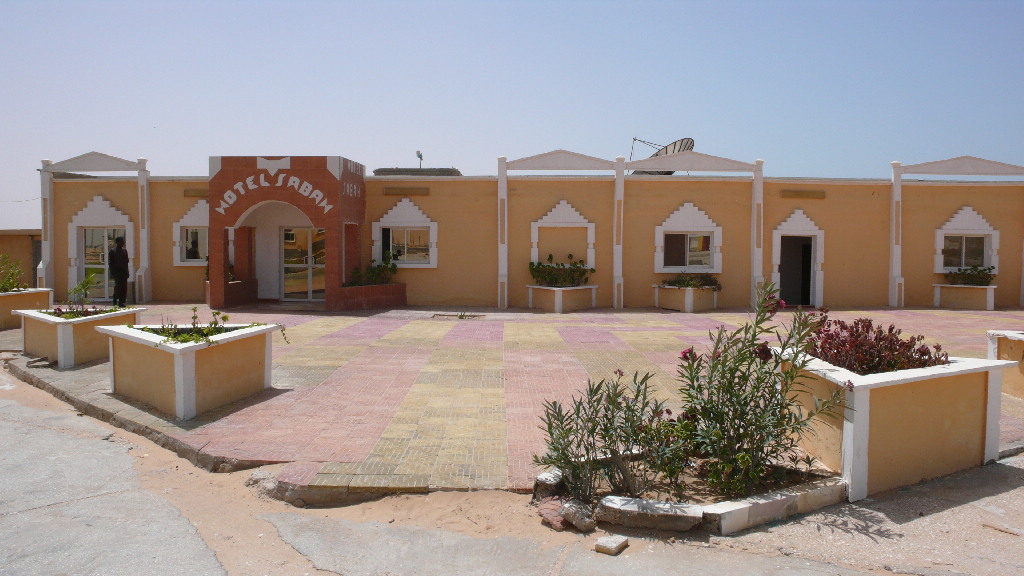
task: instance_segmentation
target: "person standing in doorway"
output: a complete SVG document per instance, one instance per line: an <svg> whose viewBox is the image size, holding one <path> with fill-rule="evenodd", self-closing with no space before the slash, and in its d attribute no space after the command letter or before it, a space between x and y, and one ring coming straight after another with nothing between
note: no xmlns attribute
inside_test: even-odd
<svg viewBox="0 0 1024 576"><path fill-rule="evenodd" d="M113 303L114 307L123 307L126 305L127 283L130 268L129 261L129 256L125 248L125 241L124 237L117 237L115 240L115 246L108 253L108 267L110 276L114 280Z"/></svg>

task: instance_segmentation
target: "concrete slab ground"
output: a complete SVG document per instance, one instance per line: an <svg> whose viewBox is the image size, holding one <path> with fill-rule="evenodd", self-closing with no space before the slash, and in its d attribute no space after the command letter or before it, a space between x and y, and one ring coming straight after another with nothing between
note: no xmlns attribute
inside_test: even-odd
<svg viewBox="0 0 1024 576"><path fill-rule="evenodd" d="M271 463L289 463L277 480L316 494L357 496L366 492L501 489L524 491L531 489L536 470L531 457L545 448L539 420L545 400L567 401L591 380L609 377L616 371L651 373L659 394L673 403L676 364L680 351L693 345L698 351L707 345L709 330L737 327L749 317L744 310L689 314L657 310L600 310L558 315L526 311L401 309L376 313L335 314L268 305L228 311L232 322L264 322L285 325L289 344L275 335L272 390L189 421L179 421L109 394L108 363L101 362L65 370L37 366L21 354L7 353L12 372L94 416L145 435L206 468L225 470ZM867 316L882 324L894 323L907 334L923 334L953 355L984 357L987 349L986 330L1024 327L1024 311L951 311L928 309L831 311L832 318L851 319ZM1001 445L1008 448L1024 444L1024 402L1004 396ZM190 322L193 304L154 304L143 315L144 323ZM20 332L0 331L0 350L20 350ZM199 305L200 319L209 320L209 309ZM463 310L474 316L460 320Z"/></svg>

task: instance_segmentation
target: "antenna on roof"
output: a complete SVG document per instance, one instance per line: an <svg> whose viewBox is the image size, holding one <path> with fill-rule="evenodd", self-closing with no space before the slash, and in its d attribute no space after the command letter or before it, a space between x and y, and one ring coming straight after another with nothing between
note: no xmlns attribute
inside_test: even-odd
<svg viewBox="0 0 1024 576"><path fill-rule="evenodd" d="M416 155L420 162L420 166L418 166L422 169L423 156L421 151L417 149L416 154Z"/></svg>
<svg viewBox="0 0 1024 576"><path fill-rule="evenodd" d="M695 141L691 138L683 138L664 146L660 146L634 137L632 142L640 142L658 150L650 156L652 158L660 156L664 156L693 150ZM675 171L634 171L632 175L672 175ZM632 148L631 150L631 160L632 158Z"/></svg>

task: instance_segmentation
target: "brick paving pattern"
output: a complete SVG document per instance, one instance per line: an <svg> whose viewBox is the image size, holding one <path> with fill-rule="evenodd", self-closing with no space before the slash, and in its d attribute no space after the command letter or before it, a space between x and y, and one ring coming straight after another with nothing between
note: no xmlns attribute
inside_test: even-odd
<svg viewBox="0 0 1024 576"><path fill-rule="evenodd" d="M279 334L274 336L273 390L183 423L110 395L107 363L97 363L69 370L25 366L28 359L20 356L11 361L59 396L132 429L146 429L209 459L234 459L247 465L290 462L278 478L296 485L361 490L499 489L530 490L537 471L531 457L545 448L539 419L546 400L568 401L591 380L613 377L614 371L652 373L658 395L675 407L675 367L680 351L693 345L699 352L708 344L708 333L720 326L735 328L749 317L743 310L688 314L646 309L621 311L601 310L562 315L474 309L470 318L459 319L458 312L405 309L376 313L336 314L302 311L283 306L265 306L229 311L231 322L271 322L285 326L289 344ZM1024 329L1024 311L967 312L926 309L832 311L831 317L849 320L867 315L882 324L894 323L907 334L924 334L954 356L985 357L987 329ZM1004 395L1001 441L1005 444L1024 441L1024 402ZM146 306L144 323L190 323L192 304L161 304ZM20 331L0 331L0 350L20 350ZM209 320L209 309L199 305L200 321Z"/></svg>

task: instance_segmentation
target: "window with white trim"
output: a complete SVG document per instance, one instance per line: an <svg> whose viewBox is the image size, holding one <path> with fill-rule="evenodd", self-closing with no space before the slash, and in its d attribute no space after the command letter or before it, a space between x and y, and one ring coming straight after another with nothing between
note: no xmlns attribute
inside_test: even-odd
<svg viewBox="0 0 1024 576"><path fill-rule="evenodd" d="M985 267L986 236L944 235L944 240L942 252L944 268L958 268L974 266Z"/></svg>
<svg viewBox="0 0 1024 576"><path fill-rule="evenodd" d="M655 273L722 273L722 229L704 212L691 203L685 203L668 217L661 225L655 227Z"/></svg>
<svg viewBox="0 0 1024 576"><path fill-rule="evenodd" d="M179 239L178 244L180 252L179 257L180 261L184 263L205 263L208 256L208 227L186 227L182 226L180 230L181 237Z"/></svg>
<svg viewBox="0 0 1024 576"><path fill-rule="evenodd" d="M708 268L712 267L711 248L712 235L705 233L690 233L666 232L664 236L664 256L663 267L704 267Z"/></svg>
<svg viewBox="0 0 1024 576"><path fill-rule="evenodd" d="M400 264L429 264L431 260L430 231L429 227L381 227L381 234L382 250L391 253L393 262Z"/></svg>

